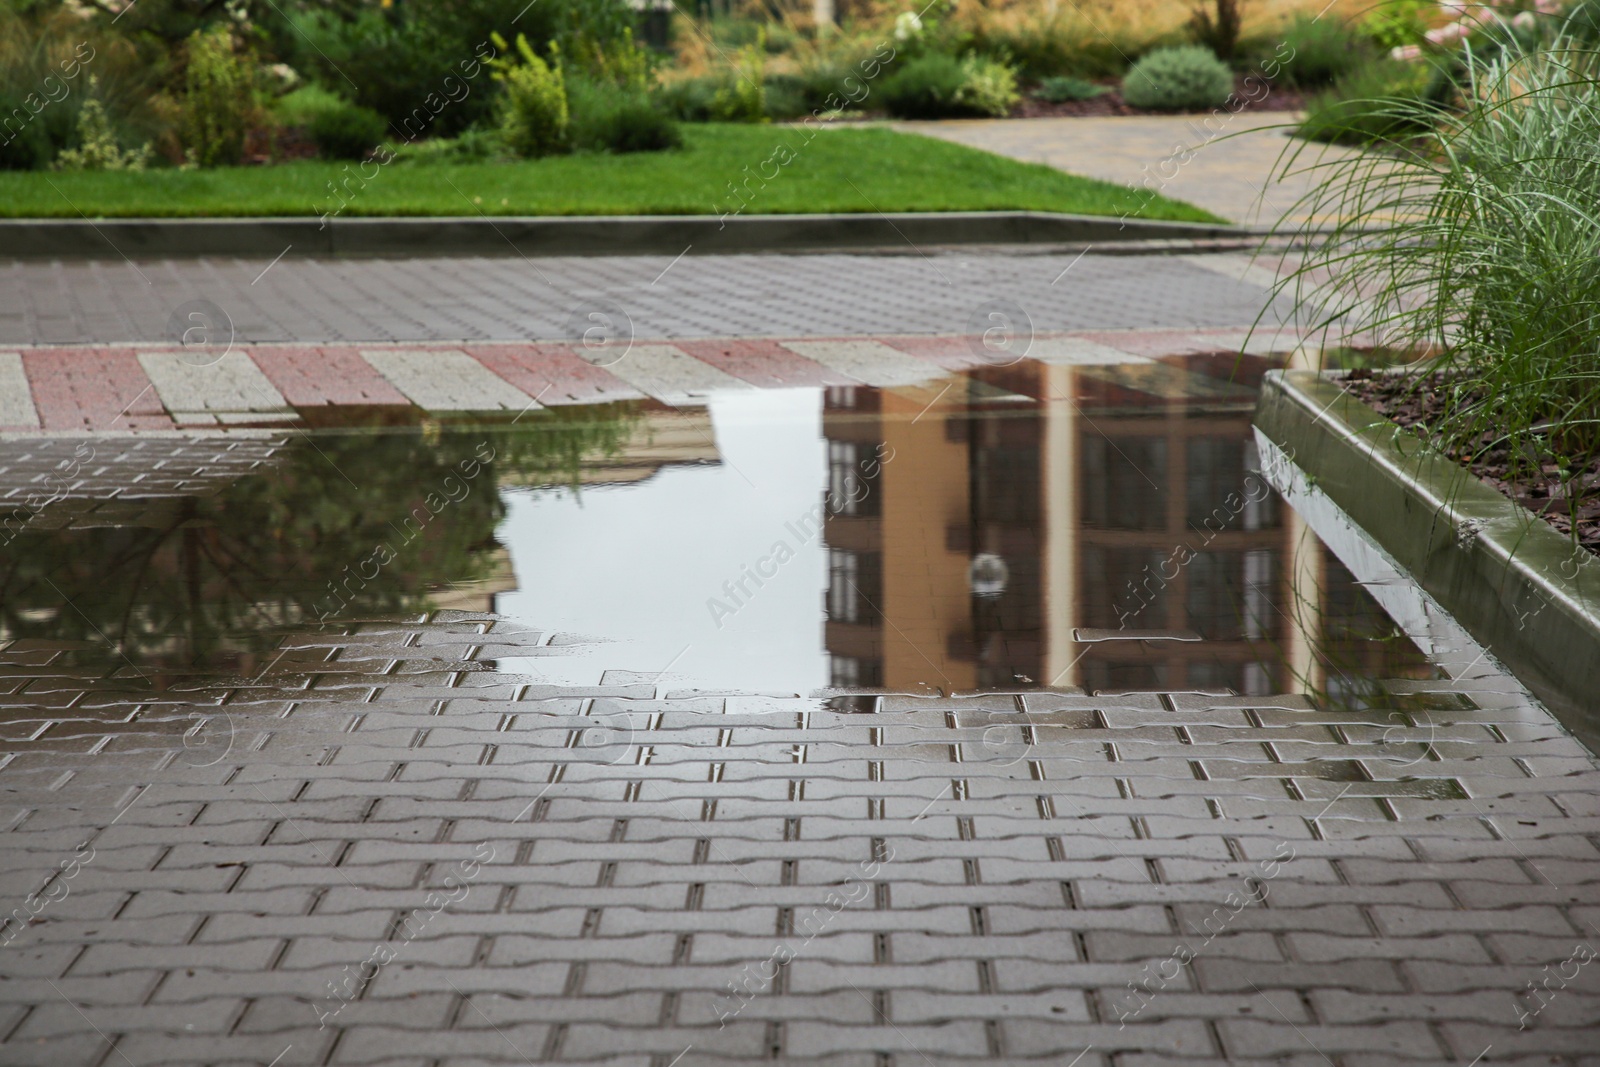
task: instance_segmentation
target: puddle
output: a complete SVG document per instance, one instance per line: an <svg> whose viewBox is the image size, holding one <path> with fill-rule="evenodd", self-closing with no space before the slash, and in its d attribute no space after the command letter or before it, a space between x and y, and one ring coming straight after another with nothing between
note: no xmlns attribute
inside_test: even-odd
<svg viewBox="0 0 1600 1067"><path fill-rule="evenodd" d="M1018 364L897 388L842 387L715 393L687 409L640 402L540 410L518 420L441 422L326 408L296 427L171 436L10 439L0 443L12 512L0 517L0 629L14 676L36 662L115 684L174 685L179 677L252 676L284 660L315 670L320 653L315 641L283 641L442 610L503 615L494 632L537 631L535 653L450 664L456 672L491 669L558 686L630 685L783 694L838 690L841 709L872 711L872 690L930 694L1079 687L1090 692L1308 693L1322 704L1360 709L1383 698L1374 678L1437 678L1437 670L1257 473L1250 417L1264 359L1221 355L1130 367Z"/></svg>

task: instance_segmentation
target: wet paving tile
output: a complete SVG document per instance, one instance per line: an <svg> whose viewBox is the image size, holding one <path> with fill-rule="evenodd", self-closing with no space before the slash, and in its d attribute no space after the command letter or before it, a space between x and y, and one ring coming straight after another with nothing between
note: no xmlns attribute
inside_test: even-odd
<svg viewBox="0 0 1600 1067"><path fill-rule="evenodd" d="M1586 1062L1600 1010L1593 946L1600 934L1600 767L1452 621L1328 513L1285 505L1249 425L1263 356L968 366L947 345L898 351L883 386L828 384L878 349L767 347L739 390L676 377L667 354L643 391L697 393L682 407L595 386L502 415L427 415L360 378L349 406L326 403L288 353L258 366L296 415L290 425L161 433L12 434L0 445L0 1059L7 1063L598 1063L667 1067L770 1059L834 1064ZM496 388L475 366L532 399L561 360L466 349L461 389ZM685 342L683 352L732 374L736 350Z"/></svg>

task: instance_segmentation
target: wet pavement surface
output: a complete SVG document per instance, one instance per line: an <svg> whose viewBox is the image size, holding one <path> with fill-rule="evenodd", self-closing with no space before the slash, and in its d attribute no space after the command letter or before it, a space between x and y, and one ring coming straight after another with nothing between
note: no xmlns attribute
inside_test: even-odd
<svg viewBox="0 0 1600 1067"><path fill-rule="evenodd" d="M417 367L418 349L348 352L348 374L317 377L288 349L231 350L219 376L175 375L147 350L77 355L110 361L139 433L40 371L36 351L17 361L37 420L0 437L0 729L0 1062L23 1064L615 1063L643 1067L778 1060L836 1064L1597 1063L1600 775L1592 756L1251 433L1255 383L1274 359L1193 333L1049 336L1025 358L975 360L963 339L731 342L585 361L531 347L464 351Z"/></svg>

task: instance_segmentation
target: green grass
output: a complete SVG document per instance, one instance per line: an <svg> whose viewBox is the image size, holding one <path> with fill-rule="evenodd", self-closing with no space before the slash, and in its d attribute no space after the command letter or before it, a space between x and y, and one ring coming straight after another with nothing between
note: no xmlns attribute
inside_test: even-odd
<svg viewBox="0 0 1600 1067"><path fill-rule="evenodd" d="M932 139L878 128L826 128L815 133L797 128L708 124L684 126L685 147L673 152L621 155L583 154L516 163L394 163L381 168L368 164L369 182L349 181L345 215L385 216L719 214L739 208L731 187L749 179L744 213L947 211L1019 209L1209 222L1221 220L1191 205ZM361 173L355 164L302 162L266 167L120 172L0 172L0 217L317 216L339 205L328 184ZM793 155L784 166L774 154L782 144Z"/></svg>

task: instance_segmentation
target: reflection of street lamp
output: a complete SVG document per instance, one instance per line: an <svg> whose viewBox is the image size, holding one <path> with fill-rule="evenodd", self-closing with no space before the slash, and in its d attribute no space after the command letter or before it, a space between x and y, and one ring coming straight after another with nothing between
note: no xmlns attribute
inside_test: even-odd
<svg viewBox="0 0 1600 1067"><path fill-rule="evenodd" d="M985 552L976 555L971 562L968 575L970 588L975 596L984 599L996 599L1005 592L1009 577L1009 570L1006 563L998 554Z"/></svg>

